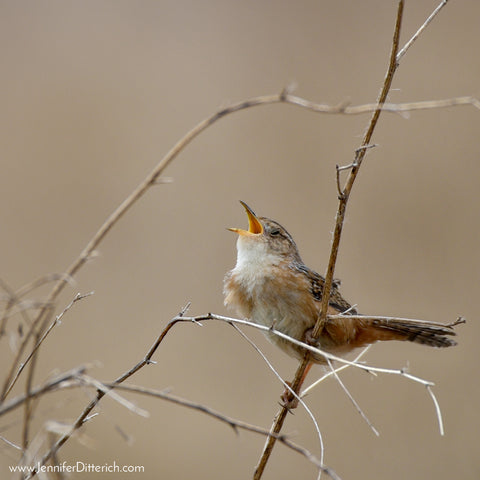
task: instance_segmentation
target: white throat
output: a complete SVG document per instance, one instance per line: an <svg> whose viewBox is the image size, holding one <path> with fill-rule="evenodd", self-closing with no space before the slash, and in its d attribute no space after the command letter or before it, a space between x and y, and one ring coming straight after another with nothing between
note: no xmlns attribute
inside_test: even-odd
<svg viewBox="0 0 480 480"><path fill-rule="evenodd" d="M237 278L244 287L251 293L253 289L263 283L263 280L272 273L272 268L280 263L280 257L269 252L268 245L263 241L243 236L239 236L237 243L237 261L232 273L236 274Z"/></svg>

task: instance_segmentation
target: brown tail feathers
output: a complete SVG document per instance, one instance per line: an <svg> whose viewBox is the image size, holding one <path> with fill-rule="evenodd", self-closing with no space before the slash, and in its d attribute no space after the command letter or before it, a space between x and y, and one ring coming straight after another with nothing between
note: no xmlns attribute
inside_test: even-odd
<svg viewBox="0 0 480 480"><path fill-rule="evenodd" d="M360 331L357 340L361 343L368 343L379 340L404 340L435 347L447 347L456 345L455 341L448 337L457 335L452 327L465 321L461 319L450 325L444 325L439 323L433 322L402 319L393 319L383 318L367 317L360 322L365 326Z"/></svg>

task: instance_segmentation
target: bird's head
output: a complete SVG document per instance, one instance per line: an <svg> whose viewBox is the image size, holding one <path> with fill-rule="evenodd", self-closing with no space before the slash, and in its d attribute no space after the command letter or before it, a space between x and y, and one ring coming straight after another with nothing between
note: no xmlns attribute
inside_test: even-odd
<svg viewBox="0 0 480 480"><path fill-rule="evenodd" d="M249 226L247 230L236 228L227 228L239 235L237 243L237 247L239 255L247 255L250 261L256 261L260 264L268 258L273 263L279 263L286 260L291 261L300 261L300 258L297 247L293 239L286 229L276 222L265 217L258 217L248 205L244 202L240 201L247 214Z"/></svg>

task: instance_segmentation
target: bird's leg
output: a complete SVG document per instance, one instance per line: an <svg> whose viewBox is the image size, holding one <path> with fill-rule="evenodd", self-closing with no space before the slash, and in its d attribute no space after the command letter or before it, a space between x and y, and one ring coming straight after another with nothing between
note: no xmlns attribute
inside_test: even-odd
<svg viewBox="0 0 480 480"><path fill-rule="evenodd" d="M318 346L318 339L313 337L314 326L310 328L308 328L304 333L304 342L307 343L307 344L315 347Z"/></svg>
<svg viewBox="0 0 480 480"><path fill-rule="evenodd" d="M283 405L290 409L295 409L298 405L298 399L292 395L289 389L285 389L284 393L282 394L281 398ZM316 346L318 345L318 339L314 338L312 335L314 327L306 329L304 333L304 337L303 341L309 345ZM311 361L307 366L300 381L298 386L297 391L299 391L307 375L313 364ZM290 382L286 382L290 387L292 386Z"/></svg>
<svg viewBox="0 0 480 480"><path fill-rule="evenodd" d="M285 389L285 390L281 397L282 405L290 410L297 408L298 404L298 399L294 396L289 389ZM307 366L301 378L297 388L297 392L299 392L302 385L307 375L313 364L311 361ZM292 385L290 382L286 382L290 388Z"/></svg>

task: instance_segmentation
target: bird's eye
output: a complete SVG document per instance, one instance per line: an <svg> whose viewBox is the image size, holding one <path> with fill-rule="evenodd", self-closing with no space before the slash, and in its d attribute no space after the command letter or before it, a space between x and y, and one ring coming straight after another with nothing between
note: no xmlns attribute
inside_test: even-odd
<svg viewBox="0 0 480 480"><path fill-rule="evenodd" d="M276 236L280 235L280 231L279 229L275 229L271 231L270 234L272 236Z"/></svg>

